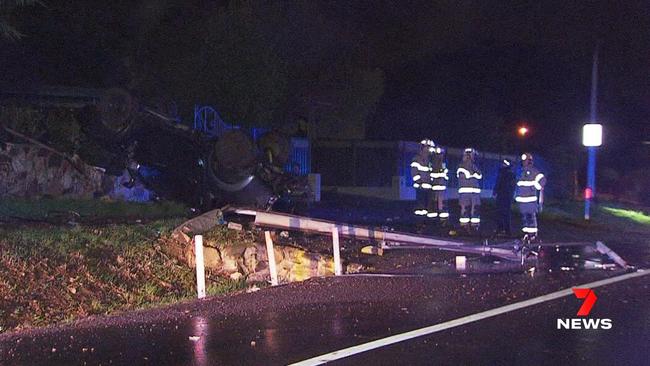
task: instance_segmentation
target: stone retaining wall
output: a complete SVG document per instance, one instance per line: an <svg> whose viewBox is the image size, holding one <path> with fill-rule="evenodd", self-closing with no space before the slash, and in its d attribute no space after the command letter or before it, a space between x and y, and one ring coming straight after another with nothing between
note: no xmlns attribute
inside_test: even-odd
<svg viewBox="0 0 650 366"><path fill-rule="evenodd" d="M35 145L5 143L0 146L0 198L14 197L33 198L44 196L79 198L89 198L97 194L102 195L108 193L113 185L114 177L107 176L101 169L84 164L81 160L75 159L74 164L60 155L49 150Z"/></svg>
<svg viewBox="0 0 650 366"><path fill-rule="evenodd" d="M253 241L246 241L242 240L234 245L225 245L204 237L204 260L206 269L234 279L246 278L249 282L265 281L270 278L266 245ZM326 255L310 252L304 249L290 246L274 245L274 249L277 266L279 281L286 282L301 281L313 277L334 275L333 257ZM164 247L166 252L173 257L193 268L195 264L194 246L192 242L192 235L204 233L217 226L222 213L218 210L213 210L186 222L174 230L171 241L168 241ZM359 264L350 263L345 266L344 272L349 273L359 272L361 268Z"/></svg>

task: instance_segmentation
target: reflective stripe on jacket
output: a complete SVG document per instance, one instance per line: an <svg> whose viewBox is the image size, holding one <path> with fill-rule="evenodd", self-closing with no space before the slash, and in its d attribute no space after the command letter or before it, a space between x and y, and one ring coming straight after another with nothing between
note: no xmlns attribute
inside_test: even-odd
<svg viewBox="0 0 650 366"><path fill-rule="evenodd" d="M458 179L459 186L458 193L481 193L481 185L482 175L480 171L477 166L470 162L467 163L463 162L458 168L456 172Z"/></svg>
<svg viewBox="0 0 650 366"><path fill-rule="evenodd" d="M444 165L440 167L434 167L430 175L432 183L434 187L445 187L437 190L442 190L446 189L449 179L448 174L448 170Z"/></svg>
<svg viewBox="0 0 650 366"><path fill-rule="evenodd" d="M430 175L431 169L429 166L430 162L430 154L425 154L421 152L416 154L412 161L410 165L411 169L411 174L413 181L413 186L416 188L431 189L431 179Z"/></svg>
<svg viewBox="0 0 650 366"><path fill-rule="evenodd" d="M542 190L546 183L546 179L543 173L539 172L539 170L534 167L529 167L523 169L517 181L516 194L515 201L521 203L537 202L537 192Z"/></svg>

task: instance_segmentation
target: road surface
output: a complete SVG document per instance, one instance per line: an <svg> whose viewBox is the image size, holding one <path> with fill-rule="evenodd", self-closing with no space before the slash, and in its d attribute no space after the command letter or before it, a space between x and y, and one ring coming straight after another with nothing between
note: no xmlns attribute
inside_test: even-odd
<svg viewBox="0 0 650 366"><path fill-rule="evenodd" d="M549 266L540 266L540 270L532 272L512 271L497 273L490 271L469 274L421 270L395 276L346 276L335 278L321 278L261 290L183 303L168 307L108 317L95 317L62 326L0 335L0 364L5 365L222 365L277 365L297 363L317 364L318 359L333 360L332 364L424 365L429 364L577 364L582 361L594 365L606 364L647 365L650 358L650 271L563 270ZM592 284L598 298L588 318L613 320L612 330L557 330L557 318L574 318L583 301L570 294L570 287ZM374 341L371 348L358 352L345 349ZM395 338L415 329L417 335L393 344ZM540 302L532 304L524 302L532 299ZM433 325L436 332L427 333ZM343 351L346 357L336 358Z"/></svg>

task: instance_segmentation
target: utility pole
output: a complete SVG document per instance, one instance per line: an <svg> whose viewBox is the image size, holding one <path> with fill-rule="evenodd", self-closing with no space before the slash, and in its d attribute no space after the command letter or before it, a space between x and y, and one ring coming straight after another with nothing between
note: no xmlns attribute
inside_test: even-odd
<svg viewBox="0 0 650 366"><path fill-rule="evenodd" d="M592 199L595 197L596 191L595 179L596 159L596 146L588 146L587 186L585 192L585 201L584 220L590 220L590 208ZM597 94L598 72L598 62L599 46L596 45L593 56L591 88L590 111L590 119L589 123L594 124L596 123L597 113Z"/></svg>

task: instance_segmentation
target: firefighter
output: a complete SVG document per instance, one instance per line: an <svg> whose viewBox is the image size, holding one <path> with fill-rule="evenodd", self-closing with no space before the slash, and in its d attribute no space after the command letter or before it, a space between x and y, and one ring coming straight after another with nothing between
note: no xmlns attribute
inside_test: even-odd
<svg viewBox="0 0 650 366"><path fill-rule="evenodd" d="M497 213L497 225L496 234L498 235L503 234L509 236L511 235L511 203L515 188L515 176L512 170L512 162L507 159L502 160L493 194L496 199Z"/></svg>
<svg viewBox="0 0 650 366"><path fill-rule="evenodd" d="M446 192L449 179L448 174L448 170L446 166L446 152L444 148L438 146L433 149L431 169L430 178L431 176L432 192L433 200L432 211L427 214L428 217L439 219L442 224L446 223L449 217L447 206Z"/></svg>
<svg viewBox="0 0 650 366"><path fill-rule="evenodd" d="M535 241L538 235L537 216L543 202L543 192L546 181L545 175L533 166L533 157L529 152L521 155L522 165L522 170L520 176L518 177L515 201L519 204L519 209L522 216L522 231L524 234L524 241Z"/></svg>
<svg viewBox="0 0 650 366"><path fill-rule="evenodd" d="M431 196L431 189L432 187L430 174L431 170L431 155L435 147L435 145L432 140L426 139L421 141L420 147L420 151L415 155L411 164L411 173L413 181L413 186L416 190L416 196L417 202L414 212L415 216L426 217L429 212Z"/></svg>
<svg viewBox="0 0 650 366"><path fill-rule="evenodd" d="M466 229L470 229L478 230L480 225L480 198L482 174L475 162L477 154L476 150L472 148L466 148L464 151L462 161L456 172L458 179L459 186L458 190L459 196L459 203L461 210L459 221L461 226Z"/></svg>

